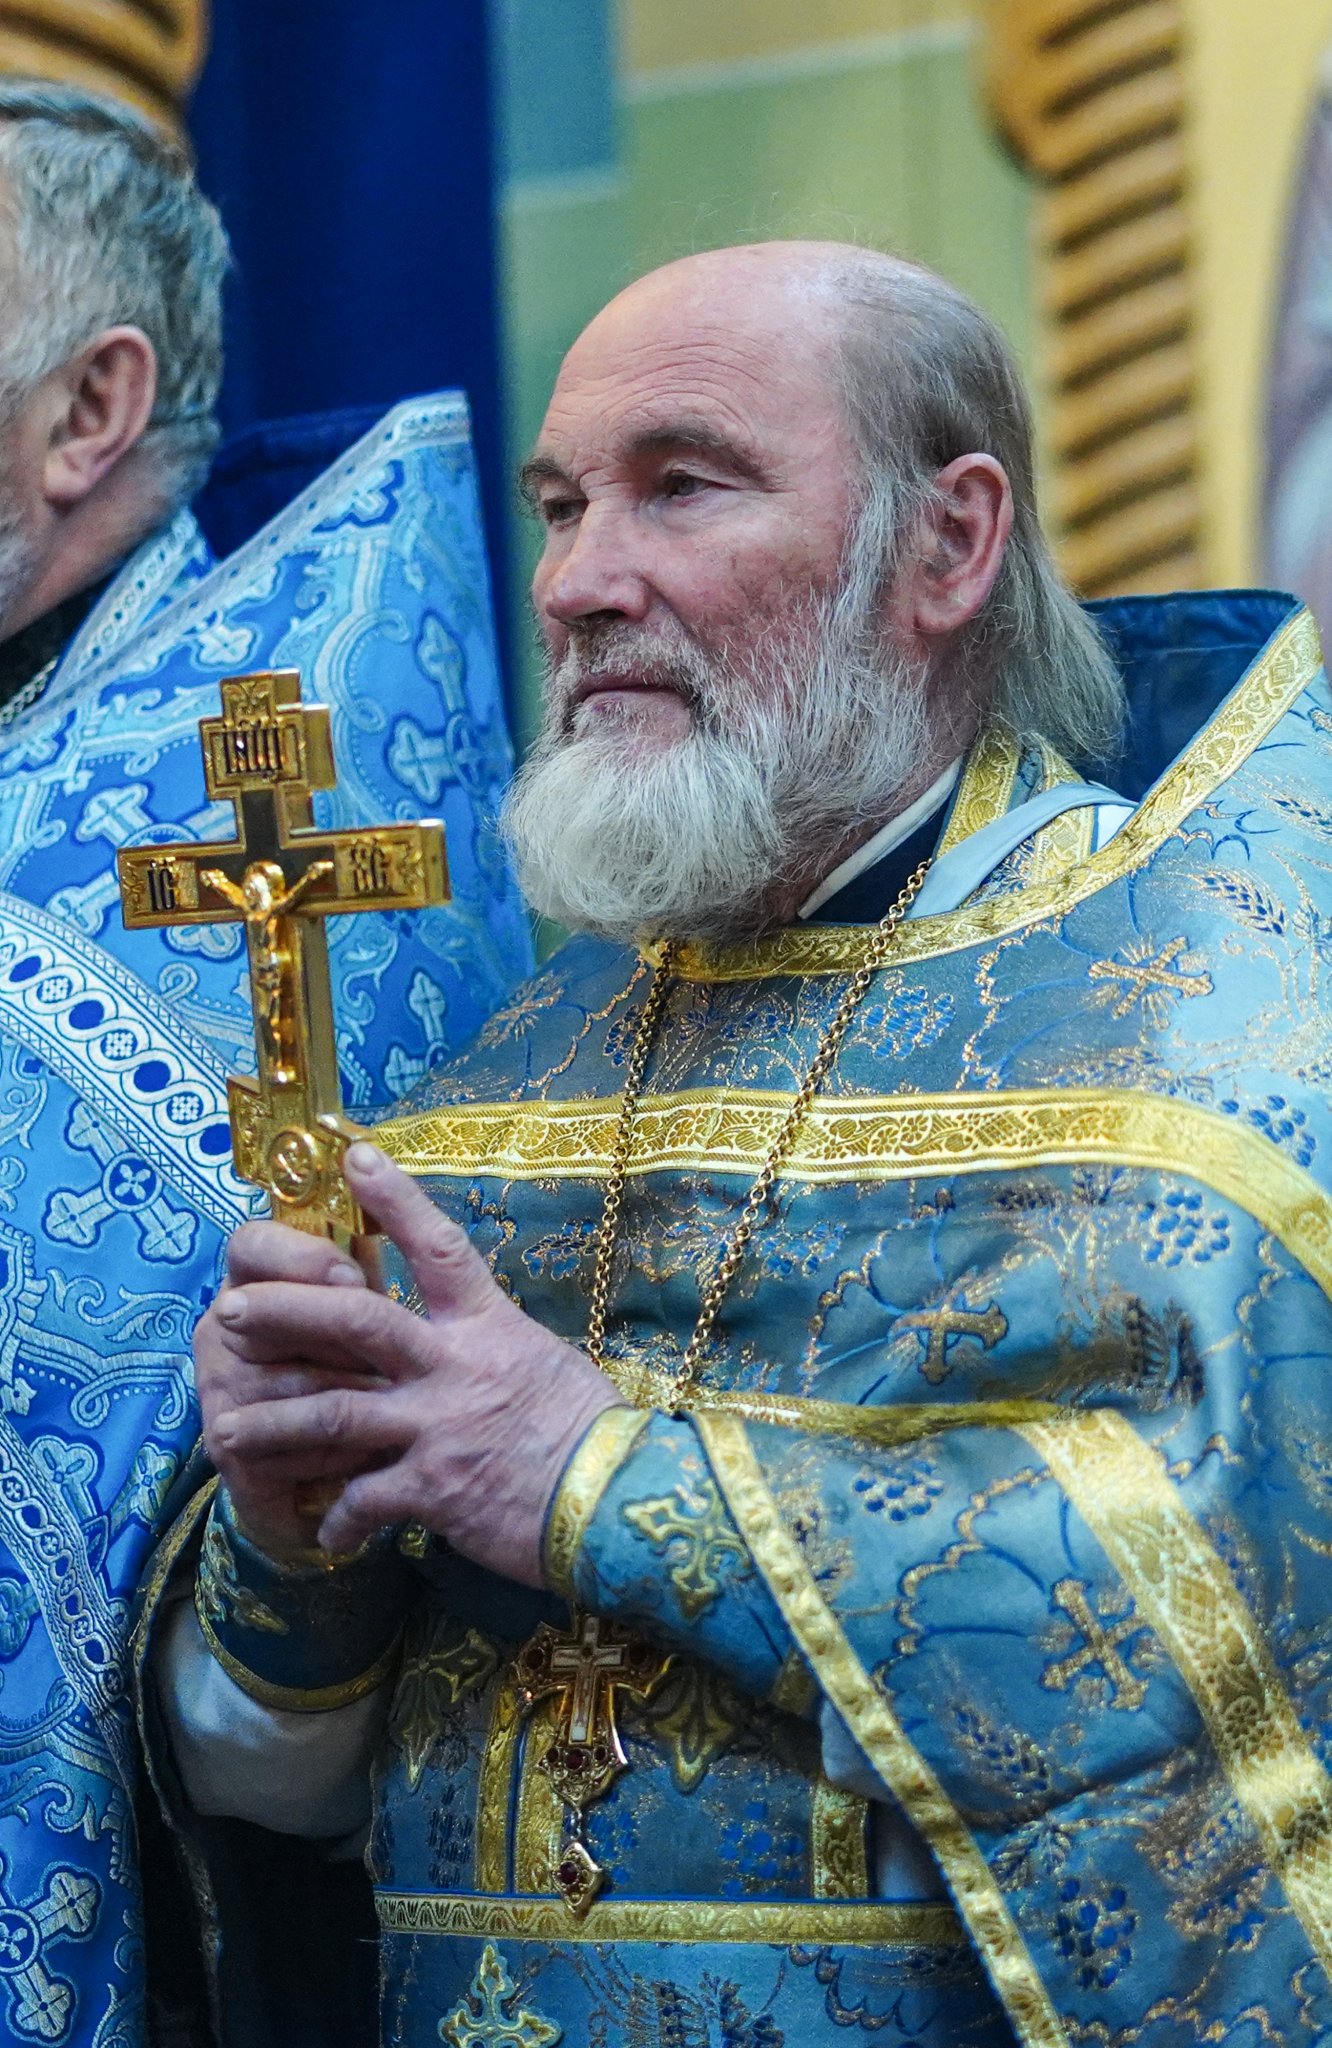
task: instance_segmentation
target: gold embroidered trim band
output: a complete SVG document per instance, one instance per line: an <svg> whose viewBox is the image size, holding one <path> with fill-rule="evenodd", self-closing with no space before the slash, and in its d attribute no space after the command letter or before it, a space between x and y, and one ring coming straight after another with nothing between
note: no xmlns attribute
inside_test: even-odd
<svg viewBox="0 0 1332 2048"><path fill-rule="evenodd" d="M573 1569L582 1539L614 1474L629 1455L648 1422L648 1414L640 1408L618 1406L605 1410L595 1421L572 1456L551 1505L544 1540L544 1559L547 1582L566 1599L574 1601Z"/></svg>
<svg viewBox="0 0 1332 2048"><path fill-rule="evenodd" d="M1171 1657L1204 1718L1228 1781L1262 1839L1269 1860L1325 1971L1332 1970L1332 1785L1300 1725L1261 1628L1223 1562L1185 1504L1160 1455L1116 1411L1098 1410L1020 1430L1085 1520Z"/></svg>
<svg viewBox="0 0 1332 2048"><path fill-rule="evenodd" d="M1067 2038L1020 1931L977 1844L926 1761L909 1741L883 1694L876 1688L818 1589L800 1549L783 1524L742 1424L734 1418L700 1412L693 1418L737 1526L789 1628L818 1677L822 1689L866 1757L926 1841L948 1883L961 1918L990 1975L995 1990L1024 2048L1068 2048Z"/></svg>
<svg viewBox="0 0 1332 2048"><path fill-rule="evenodd" d="M1234 1119L1176 1098L1135 1091L1066 1089L822 1098L812 1103L783 1170L783 1179L818 1185L880 1182L936 1172L967 1174L1062 1165L1125 1165L1184 1174L1245 1208L1332 1294L1332 1204L1316 1182L1268 1139ZM608 1170L619 1108L618 1098L579 1098L553 1103L471 1104L426 1112L377 1126L376 1139L410 1174L601 1180ZM694 1170L747 1174L760 1164L792 1101L781 1092L722 1088L643 1098L636 1125L632 1174Z"/></svg>
<svg viewBox="0 0 1332 2048"><path fill-rule="evenodd" d="M831 1783L821 1771L813 1786L810 1824L811 1874L814 1893L818 1899L864 1900L869 1893L868 1854L869 1803L864 1797Z"/></svg>
<svg viewBox="0 0 1332 2048"><path fill-rule="evenodd" d="M392 1673L398 1657L400 1645L397 1638L369 1669L353 1679L321 1688L290 1688L275 1684L255 1673L225 1649L202 1613L195 1608L200 1628L212 1656L234 1683L259 1704L276 1710L307 1713L325 1712L355 1703L377 1689Z"/></svg>
<svg viewBox="0 0 1332 2048"><path fill-rule="evenodd" d="M1151 791L1107 846L1061 876L939 916L908 922L897 934L891 964L899 965L989 941L1042 919L1061 916L1094 893L1141 867L1197 808L1250 756L1316 675L1322 662L1316 627L1308 610L1300 612L1278 633L1233 694ZM674 970L683 978L702 981L735 981L780 975L850 973L863 955L864 928L805 925L789 927L769 937L712 952L678 948Z"/></svg>
<svg viewBox="0 0 1332 2048"><path fill-rule="evenodd" d="M705 1393L691 1404L691 1413L700 1409L732 1415L742 1420L795 1429L809 1435L847 1439L879 1449L913 1443L939 1431L967 1427L1009 1428L1042 1421L1059 1412L1058 1403L1034 1400L900 1404L875 1408L806 1398L731 1390Z"/></svg>
<svg viewBox="0 0 1332 2048"><path fill-rule="evenodd" d="M478 1789L475 1862L477 1888L484 1893L504 1893L509 1887L507 1860L513 1781L523 1715L521 1689L511 1664L496 1691L485 1748L482 1755ZM560 1911L569 1915L562 1901L557 1902Z"/></svg>
<svg viewBox="0 0 1332 2048"><path fill-rule="evenodd" d="M935 852L938 858L995 819L1006 814L1010 808L1020 762L1019 750L1008 735L993 731L981 736L967 756L945 829Z"/></svg>
<svg viewBox="0 0 1332 2048"><path fill-rule="evenodd" d="M747 1943L893 1947L958 1947L965 1940L956 1916L948 1905L880 1902L657 1900L595 1900L582 1920L576 1922L560 1899L376 1892L379 1923L384 1932L569 1943L644 1942Z"/></svg>
<svg viewBox="0 0 1332 2048"><path fill-rule="evenodd" d="M219 1485L218 1477L213 1476L192 1496L157 1549L149 1575L143 1587L138 1614L130 1639L130 1665L137 1671L146 1657L160 1602L180 1556L208 1514ZM137 1704L142 1708L141 1687ZM139 1716L142 1734L142 1712Z"/></svg>

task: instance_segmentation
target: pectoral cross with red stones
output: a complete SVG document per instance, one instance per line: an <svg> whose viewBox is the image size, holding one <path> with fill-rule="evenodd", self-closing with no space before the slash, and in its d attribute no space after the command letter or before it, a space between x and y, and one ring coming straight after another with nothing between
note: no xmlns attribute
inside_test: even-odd
<svg viewBox="0 0 1332 2048"><path fill-rule="evenodd" d="M343 1117L324 920L330 915L421 908L448 900L443 828L437 821L323 832L314 825L311 793L336 787L328 709L301 706L299 674L282 670L234 678L221 683L222 716L200 721L207 794L232 803L238 830L229 842L141 846L117 855L126 928L237 922L245 924L256 1031L258 1078L231 1077L229 1099L235 1167L240 1177L267 1189L273 1216L304 1231L347 1240L367 1226L340 1170L343 1152L360 1131Z"/></svg>
<svg viewBox="0 0 1332 2048"><path fill-rule="evenodd" d="M646 1699L668 1672L674 1658L592 1615L575 1612L568 1633L543 1624L517 1658L516 1671L527 1707L550 1695L557 1696L557 1732L536 1763L575 1817L575 1826L562 1847L554 1875L556 1887L573 1913L581 1919L607 1880L581 1838L582 1819L588 1807L600 1799L628 1766L616 1720L617 1694Z"/></svg>

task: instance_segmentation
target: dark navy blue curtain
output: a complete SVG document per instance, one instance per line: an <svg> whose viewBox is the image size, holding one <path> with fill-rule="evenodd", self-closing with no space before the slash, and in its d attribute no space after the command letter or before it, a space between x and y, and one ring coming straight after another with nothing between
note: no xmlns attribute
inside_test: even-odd
<svg viewBox="0 0 1332 2048"><path fill-rule="evenodd" d="M190 112L202 183L223 211L237 257L229 308L224 424L232 437L262 421L299 415L359 412L444 386L463 387L472 402L492 565L500 580L504 491L499 393L495 156L486 0L212 0L212 48Z"/></svg>

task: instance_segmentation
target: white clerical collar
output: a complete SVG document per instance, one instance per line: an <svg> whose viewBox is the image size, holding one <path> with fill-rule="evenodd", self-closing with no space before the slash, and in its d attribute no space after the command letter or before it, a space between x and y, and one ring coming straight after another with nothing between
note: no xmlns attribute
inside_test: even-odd
<svg viewBox="0 0 1332 2048"><path fill-rule="evenodd" d="M892 819L877 833L854 851L825 878L796 913L800 919L808 919L843 888L904 842L950 795L960 775L963 757L959 756L909 808Z"/></svg>

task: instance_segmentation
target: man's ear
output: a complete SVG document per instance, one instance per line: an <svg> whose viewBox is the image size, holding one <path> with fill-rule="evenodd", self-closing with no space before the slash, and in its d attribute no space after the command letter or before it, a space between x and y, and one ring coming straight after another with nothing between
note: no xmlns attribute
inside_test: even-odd
<svg viewBox="0 0 1332 2048"><path fill-rule="evenodd" d="M47 442L42 471L43 494L54 511L73 511L141 439L151 418L157 395L158 367L154 346L144 331L132 326L117 326L104 331L52 376Z"/></svg>
<svg viewBox="0 0 1332 2048"><path fill-rule="evenodd" d="M908 573L908 589L903 593L912 629L925 639L948 634L968 623L980 612L997 578L1014 519L1012 490L1002 465L990 455L975 453L958 457L935 478L936 498L925 517L920 550Z"/></svg>

